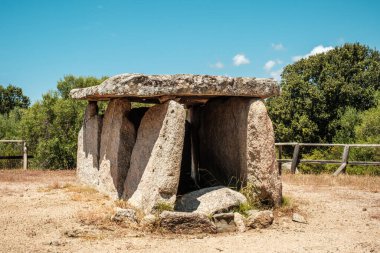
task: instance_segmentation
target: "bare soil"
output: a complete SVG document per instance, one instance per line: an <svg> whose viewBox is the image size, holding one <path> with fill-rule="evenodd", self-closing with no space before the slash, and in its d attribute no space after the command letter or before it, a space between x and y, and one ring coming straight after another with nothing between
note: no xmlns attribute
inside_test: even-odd
<svg viewBox="0 0 380 253"><path fill-rule="evenodd" d="M276 211L275 222L269 229L253 230L243 233L187 235L166 234L158 232L145 232L133 227L112 223L109 218L116 203L93 190L76 184L74 171L34 171L6 170L0 172L0 252L203 252L371 252L380 252L380 178L344 176L336 179L329 175L315 176L297 175L293 176L287 175L283 176L283 192L290 204ZM294 223L290 217L293 211L297 211L306 217L308 224Z"/></svg>

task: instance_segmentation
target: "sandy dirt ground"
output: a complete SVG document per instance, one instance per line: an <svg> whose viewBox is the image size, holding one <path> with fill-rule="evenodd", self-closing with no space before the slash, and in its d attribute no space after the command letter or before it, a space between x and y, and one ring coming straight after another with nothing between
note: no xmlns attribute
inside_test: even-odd
<svg viewBox="0 0 380 253"><path fill-rule="evenodd" d="M283 192L292 203L290 207L277 210L274 224L270 228L261 230L250 230L244 233L236 233L209 235L182 235L145 232L138 229L119 225L111 222L109 218L115 203L89 188L78 186L75 182L75 174L71 171L46 172L36 171L0 171L0 252L203 252L369 252L380 252L380 207L379 178L370 179L351 179L335 184L331 176L326 176L317 179L304 176L284 176ZM293 208L305 216L309 224L294 223L290 217Z"/></svg>

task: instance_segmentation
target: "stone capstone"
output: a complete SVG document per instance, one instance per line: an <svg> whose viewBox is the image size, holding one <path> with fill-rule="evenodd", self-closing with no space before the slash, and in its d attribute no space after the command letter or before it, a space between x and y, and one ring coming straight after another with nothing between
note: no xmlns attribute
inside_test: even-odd
<svg viewBox="0 0 380 253"><path fill-rule="evenodd" d="M236 185L238 188L248 186L255 190L252 194L257 195L261 201L271 205L281 205L281 182L278 171L275 154L275 146L273 126L267 112L263 101L259 99L241 98L217 98L209 101L204 107L201 117L201 124L199 133L200 137L200 162L199 167L208 170L222 185Z"/></svg>
<svg viewBox="0 0 380 253"><path fill-rule="evenodd" d="M136 135L134 125L129 120L127 116L131 108L131 105L129 101L125 99L112 99L108 105L104 117L101 137L100 154L99 183L98 189L114 198L118 198L121 196L124 189L124 183L127 175L131 157L132 150L135 143Z"/></svg>
<svg viewBox="0 0 380 253"><path fill-rule="evenodd" d="M136 142L132 152L130 167L125 181L123 198L127 200L132 206L142 210L146 213L150 213L154 211L158 205L168 205L173 206L175 202L179 179L185 130L185 121L186 113L183 106L174 101L169 101L164 104L151 107L144 115L138 130Z"/></svg>
<svg viewBox="0 0 380 253"><path fill-rule="evenodd" d="M118 97L139 98L137 101L145 101L142 99L159 98L160 101L178 98L212 97L223 96L236 96L265 98L278 95L280 94L280 89L275 80L273 79L241 77L236 77L201 75L180 74L174 75L154 75L132 74L121 74L110 78L106 80L100 85L86 88L73 89L70 93L71 97L75 99L104 100Z"/></svg>
<svg viewBox="0 0 380 253"><path fill-rule="evenodd" d="M96 102L89 102L84 115L83 124L78 136L77 163L77 177L80 182L92 186L97 186L99 179L99 163L100 140L102 125L102 117L98 115L98 108Z"/></svg>
<svg viewBox="0 0 380 253"><path fill-rule="evenodd" d="M197 213L175 212L165 211L160 214L160 226L164 229L171 232L176 233L184 234L203 233L216 233L216 227L215 225L206 214L202 213Z"/></svg>
<svg viewBox="0 0 380 253"><path fill-rule="evenodd" d="M175 210L183 212L199 212L208 214L212 214L231 210L233 207L237 207L241 204L247 202L246 197L240 193L229 188L222 186L213 187L205 188L185 194L176 200Z"/></svg>

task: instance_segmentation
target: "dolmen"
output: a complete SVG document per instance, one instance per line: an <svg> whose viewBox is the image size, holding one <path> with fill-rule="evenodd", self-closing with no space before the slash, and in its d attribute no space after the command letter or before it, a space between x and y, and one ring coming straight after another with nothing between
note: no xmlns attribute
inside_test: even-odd
<svg viewBox="0 0 380 253"><path fill-rule="evenodd" d="M70 94L73 99L89 100L84 115L83 125L78 135L77 176L81 182L94 187L114 198L123 199L135 208L149 214L164 206L181 210L214 209L197 202L198 197L214 201L213 207L231 195L226 202L237 203L244 197L234 196L228 188L238 190L244 187L255 197L265 204L275 206L280 205L282 187L275 157L274 134L272 123L267 112L264 99L280 94L280 88L273 79L180 74L172 75L121 74L110 78L97 86L85 88L73 89ZM99 112L99 103L108 103L103 116ZM190 204L182 203L183 200L193 200Z"/></svg>

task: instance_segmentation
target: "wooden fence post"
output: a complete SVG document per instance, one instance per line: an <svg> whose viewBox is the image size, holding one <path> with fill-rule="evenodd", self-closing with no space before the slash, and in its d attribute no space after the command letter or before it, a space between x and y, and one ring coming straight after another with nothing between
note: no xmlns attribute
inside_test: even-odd
<svg viewBox="0 0 380 253"><path fill-rule="evenodd" d="M25 140L23 143L23 169L26 170L27 170L27 162L28 164L27 158L28 160L27 151L27 146Z"/></svg>
<svg viewBox="0 0 380 253"><path fill-rule="evenodd" d="M347 144L344 148L342 156L342 163L339 168L335 171L333 175L336 176L343 172L344 173L345 173L347 164L348 164L349 150L350 146L348 145Z"/></svg>
<svg viewBox="0 0 380 253"><path fill-rule="evenodd" d="M280 146L282 145L278 146L278 160L281 160L282 158L282 146ZM278 162L279 175L283 174L282 173L282 163L283 162L279 161Z"/></svg>
<svg viewBox="0 0 380 253"><path fill-rule="evenodd" d="M299 155L300 145L297 143L294 148L293 157L292 156L291 172L293 174L295 174L297 166L298 166L299 160Z"/></svg>

